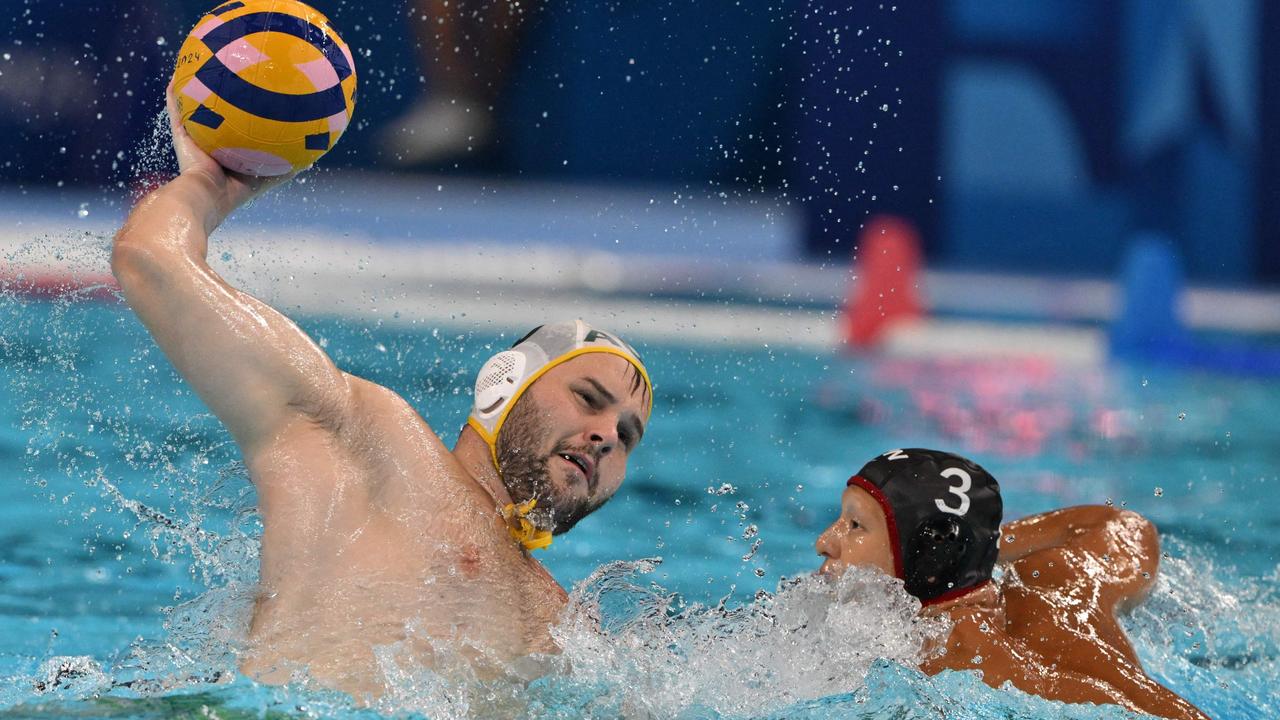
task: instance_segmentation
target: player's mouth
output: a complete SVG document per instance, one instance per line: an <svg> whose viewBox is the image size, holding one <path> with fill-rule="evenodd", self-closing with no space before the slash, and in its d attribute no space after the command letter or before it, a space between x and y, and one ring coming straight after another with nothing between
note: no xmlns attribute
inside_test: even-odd
<svg viewBox="0 0 1280 720"><path fill-rule="evenodd" d="M586 456L576 453L558 453L558 456L574 468L580 473L584 482L587 482L593 475L595 469L593 460Z"/></svg>

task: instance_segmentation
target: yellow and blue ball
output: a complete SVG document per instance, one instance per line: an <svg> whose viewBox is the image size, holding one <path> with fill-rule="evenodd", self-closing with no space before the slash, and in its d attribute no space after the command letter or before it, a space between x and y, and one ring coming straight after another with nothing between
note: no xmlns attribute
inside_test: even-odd
<svg viewBox="0 0 1280 720"><path fill-rule="evenodd" d="M197 145L226 168L249 175L277 176L307 168L332 147L351 122L355 104L356 76L352 53L321 13L297 0L234 0L216 7L200 20L180 48L172 82L183 124Z"/></svg>

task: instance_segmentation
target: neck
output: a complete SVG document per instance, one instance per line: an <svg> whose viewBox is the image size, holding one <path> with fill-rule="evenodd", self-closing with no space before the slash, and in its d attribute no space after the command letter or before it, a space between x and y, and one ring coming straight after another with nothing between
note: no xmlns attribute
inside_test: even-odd
<svg viewBox="0 0 1280 720"><path fill-rule="evenodd" d="M490 448L475 430L468 426L464 426L453 451L454 456L462 465L470 477L492 497L496 507L501 508L512 502L511 498L494 465Z"/></svg>
<svg viewBox="0 0 1280 720"><path fill-rule="evenodd" d="M1003 611L1001 597L994 581L989 581L981 586L958 597L946 601L923 607L920 612L921 616L930 617L942 614L950 614L960 611L993 612L998 613Z"/></svg>

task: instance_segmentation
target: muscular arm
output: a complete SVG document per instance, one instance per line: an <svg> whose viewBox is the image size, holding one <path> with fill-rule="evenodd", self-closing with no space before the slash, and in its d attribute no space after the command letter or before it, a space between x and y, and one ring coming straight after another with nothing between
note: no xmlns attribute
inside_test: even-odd
<svg viewBox="0 0 1280 720"><path fill-rule="evenodd" d="M1150 522L1136 513L1105 506L1078 506L1036 515L1003 525L999 561L1003 564L1016 563L1036 555L1057 554L1084 554L1091 561L1085 565L1075 561L1060 570L1071 573L1076 581L1091 581L1104 588L1104 596L1113 607L1118 604L1121 610L1141 600L1154 584L1160 555L1158 535Z"/></svg>
<svg viewBox="0 0 1280 720"><path fill-rule="evenodd" d="M1011 660L1007 673L1017 687L1072 702L1089 701L1100 691L1132 708L1163 717L1205 719L1198 709L1145 674L1136 653L1114 615L1146 597L1155 582L1160 552L1158 535L1152 523L1136 513L1105 506L1079 506L1033 516L1003 525L999 562L1009 565L1014 574L1006 597L1012 628L1016 608L1017 625L1035 626L1034 637L1053 662L1044 668ZM1015 630L1019 634L1032 632L1031 626Z"/></svg>
<svg viewBox="0 0 1280 720"><path fill-rule="evenodd" d="M341 403L346 394L344 377L331 362L292 322L260 301L228 285L206 262L208 218L215 213L216 182L201 173L188 171L140 202L115 238L111 265L127 300L171 362L249 454L290 420L316 411L319 406Z"/></svg>
<svg viewBox="0 0 1280 720"><path fill-rule="evenodd" d="M227 284L206 262L208 236L235 207L280 181L249 178L228 173L195 146L180 125L174 125L175 145L181 170L179 176L138 203L115 238L111 266L127 300L171 362L228 429L248 458L293 422L335 417L352 396L345 376L295 324L265 304Z"/></svg>
<svg viewBox="0 0 1280 720"><path fill-rule="evenodd" d="M968 618L960 616L948 641L946 653L925 663L922 669L931 675L944 670L978 670L984 682L997 689L1007 682L1026 693L1069 703L1120 704L1131 710L1178 720L1208 720L1199 710L1143 673L1140 667L1120 661L1093 673L1087 673L1063 667L1000 633L993 633L980 618Z"/></svg>

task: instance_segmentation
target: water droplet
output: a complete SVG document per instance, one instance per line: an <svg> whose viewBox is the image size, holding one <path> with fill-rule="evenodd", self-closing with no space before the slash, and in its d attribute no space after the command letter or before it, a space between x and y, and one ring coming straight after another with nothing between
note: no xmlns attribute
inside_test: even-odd
<svg viewBox="0 0 1280 720"><path fill-rule="evenodd" d="M1162 487L1158 486L1154 488L1154 497L1162 497L1164 492Z"/></svg>
<svg viewBox="0 0 1280 720"><path fill-rule="evenodd" d="M1181 412L1178 414L1178 418L1181 422L1181 420L1185 420L1187 413L1185 412Z"/></svg>

